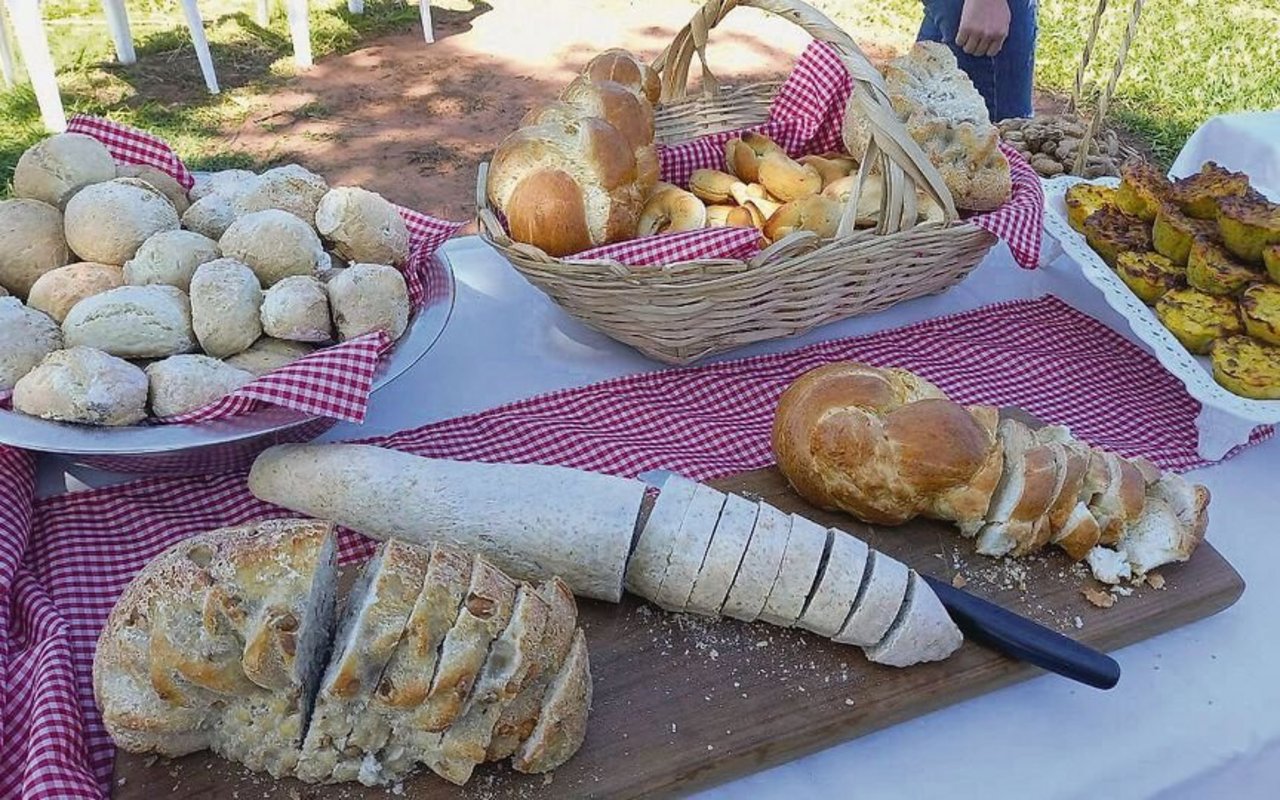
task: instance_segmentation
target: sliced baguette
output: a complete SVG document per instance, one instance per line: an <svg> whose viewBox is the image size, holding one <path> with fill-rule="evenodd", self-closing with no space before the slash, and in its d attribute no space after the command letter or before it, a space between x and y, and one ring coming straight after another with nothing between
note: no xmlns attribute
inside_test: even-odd
<svg viewBox="0 0 1280 800"><path fill-rule="evenodd" d="M723 615L749 622L758 618L764 607L779 572L785 551L791 524L791 516L764 502L760 502L749 543L722 609Z"/></svg>
<svg viewBox="0 0 1280 800"><path fill-rule="evenodd" d="M1052 452L1045 446L1037 444L1031 430L1017 420L1005 419L999 427L1003 458L1003 471L988 511L988 522L978 531L977 550L980 554L997 557L1008 554L1021 544L1034 540L1036 523L1044 515L1055 498L1054 491L1058 484L1058 476Z"/></svg>
<svg viewBox="0 0 1280 800"><path fill-rule="evenodd" d="M577 612L575 600L567 585L556 578L541 585L538 595L549 605L548 618L541 642L535 650L536 671L530 682L503 710L497 723L485 759L492 762L510 757L531 734L536 725L545 693L569 653L577 625Z"/></svg>
<svg viewBox="0 0 1280 800"><path fill-rule="evenodd" d="M835 642L868 647L878 644L884 637L898 615L906 595L910 571L904 564L882 553L872 550L869 554L867 574L863 581L864 585L850 615L838 635L832 637Z"/></svg>
<svg viewBox="0 0 1280 800"><path fill-rule="evenodd" d="M1084 502L1078 501L1063 525L1053 536L1052 542L1066 552L1069 557L1076 561L1082 560L1098 543L1101 531L1097 521Z"/></svg>
<svg viewBox="0 0 1280 800"><path fill-rule="evenodd" d="M669 611L680 612L684 610L705 557L726 499L726 494L699 483L667 558L666 567L656 595L651 598L657 605Z"/></svg>
<svg viewBox="0 0 1280 800"><path fill-rule="evenodd" d="M1118 542L1128 522L1137 519L1142 512L1145 501L1146 482L1141 472L1131 463L1113 453L1102 452L1107 476L1104 488L1092 498L1088 508L1099 522L1101 532L1099 544L1111 546Z"/></svg>
<svg viewBox="0 0 1280 800"><path fill-rule="evenodd" d="M588 653L584 634L579 628L575 634L570 651L546 693L536 726L512 760L513 769L525 773L544 773L555 769L569 759L580 747L585 737L587 720L592 698L592 683Z"/></svg>
<svg viewBox="0 0 1280 800"><path fill-rule="evenodd" d="M497 723L504 709L528 684L539 660L536 651L541 645L551 609L529 584L522 584L518 591L510 621L503 633L495 639L462 714L443 734L438 757L427 764L436 774L457 785L463 785L469 780L476 765L484 761Z"/></svg>
<svg viewBox="0 0 1280 800"><path fill-rule="evenodd" d="M804 610L804 606L814 588L820 568L827 551L831 534L828 530L801 516L793 514L790 533L779 573L759 618L765 622L786 627L794 626Z"/></svg>
<svg viewBox="0 0 1280 800"><path fill-rule="evenodd" d="M826 637L837 636L852 610L866 572L869 550L863 541L840 530L832 529L829 552L814 592L798 622L798 626Z"/></svg>
<svg viewBox="0 0 1280 800"><path fill-rule="evenodd" d="M348 739L357 719L362 716L379 682L383 669L397 647L415 602L421 592L430 557L428 549L393 539L383 544L365 566L347 601L346 611L334 643L333 653L317 696L315 711L304 742L296 773L299 779L310 782L352 779L358 772L363 755L359 748L347 755Z"/></svg>
<svg viewBox="0 0 1280 800"><path fill-rule="evenodd" d="M685 608L688 612L712 616L720 615L731 586L748 547L758 512L758 505L739 496L730 494L727 498L702 565Z"/></svg>
<svg viewBox="0 0 1280 800"><path fill-rule="evenodd" d="M1032 535L1028 538L1020 540L1010 555L1023 556L1040 550L1051 541L1053 516L1060 499L1065 496L1072 501L1078 490L1078 486L1069 490L1066 483L1073 465L1067 449L1061 443L1051 442L1040 446L1047 450L1053 463L1053 473L1056 479L1050 495L1051 499L1043 514L1032 523ZM1084 466L1077 464L1082 472Z"/></svg>
<svg viewBox="0 0 1280 800"><path fill-rule="evenodd" d="M945 659L958 649L963 641L963 636L929 585L916 573L912 571L902 606L898 616L880 643L863 649L867 658L873 662L898 667L905 667L920 663Z"/></svg>
<svg viewBox="0 0 1280 800"><path fill-rule="evenodd" d="M671 475L666 480L639 536L626 568L624 583L627 590L647 599L655 597L666 568L666 562L697 488L698 484L676 475Z"/></svg>

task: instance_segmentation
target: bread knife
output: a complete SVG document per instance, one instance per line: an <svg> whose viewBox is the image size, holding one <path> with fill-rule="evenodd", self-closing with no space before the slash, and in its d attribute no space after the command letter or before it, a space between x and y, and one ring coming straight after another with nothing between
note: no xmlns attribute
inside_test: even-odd
<svg viewBox="0 0 1280 800"><path fill-rule="evenodd" d="M1003 654L1089 686L1101 689L1111 689L1119 682L1120 665L1109 656L1025 617L956 587L945 581L921 574L965 635ZM638 476L644 483L659 489L672 473L665 470L650 470Z"/></svg>

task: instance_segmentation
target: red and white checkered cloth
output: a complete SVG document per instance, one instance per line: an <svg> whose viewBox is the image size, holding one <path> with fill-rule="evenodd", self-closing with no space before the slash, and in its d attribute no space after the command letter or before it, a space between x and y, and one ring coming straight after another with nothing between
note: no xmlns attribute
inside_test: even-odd
<svg viewBox="0 0 1280 800"><path fill-rule="evenodd" d="M227 396L201 408L179 416L154 421L167 424L210 421L249 413L271 404L308 414L361 423L366 414L372 382L380 358L393 344L385 334L375 333L320 350L258 379ZM189 190L195 178L167 143L155 136L113 121L79 114L69 122L68 131L90 135L102 142L118 162L149 165L168 173ZM443 275L444 266L433 256L440 246L463 226L397 206L410 234L411 258L404 271L411 302L417 309L440 297L448 284Z"/></svg>
<svg viewBox="0 0 1280 800"><path fill-rule="evenodd" d="M772 102L768 121L752 128L770 137L794 157L843 150L841 132L843 117L852 89L852 79L830 45L814 41L807 48ZM966 216L966 221L986 230L1008 244L1016 262L1027 270L1037 267L1043 231L1044 196L1039 176L1015 149L1000 144L1011 168L1012 197L996 211ZM760 245L757 237L747 246L745 236L733 229L719 228L676 234L664 234L593 248L571 257L572 262L611 259L627 265L669 264L693 258L743 258L742 251L752 255ZM662 180L685 186L694 170L702 168L723 169L724 143L742 134L742 130L710 134L689 142L659 148Z"/></svg>
<svg viewBox="0 0 1280 800"><path fill-rule="evenodd" d="M629 476L648 469L667 468L701 479L769 465L771 420L778 396L800 373L824 363L847 359L908 368L935 382L959 402L1018 406L1045 420L1068 425L1080 438L1127 455L1145 455L1165 468L1182 469L1204 464L1196 454L1196 401L1147 354L1099 322L1052 298L1006 303L862 337L826 342L788 353L626 377L532 399L371 441L424 456L472 460L556 464ZM113 751L92 698L91 663L97 635L118 594L142 565L170 544L201 531L286 513L254 499L246 489L244 472L197 478L154 478L112 488L60 495L32 504L33 465L29 455L0 446L0 708L0 797L58 798L94 796L109 789ZM368 555L372 542L344 533L342 553L345 562ZM1252 441L1264 439L1271 431L1259 429Z"/></svg>

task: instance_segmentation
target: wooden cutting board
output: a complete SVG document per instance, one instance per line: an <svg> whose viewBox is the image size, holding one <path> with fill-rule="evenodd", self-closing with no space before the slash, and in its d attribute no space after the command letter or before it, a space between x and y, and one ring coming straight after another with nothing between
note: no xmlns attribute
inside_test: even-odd
<svg viewBox="0 0 1280 800"><path fill-rule="evenodd" d="M619 605L580 600L581 618L590 649L595 695L586 742L575 757L550 776L524 776L501 764L481 767L466 788L455 787L425 771L403 786L404 796L419 798L505 798L628 797L686 792L747 774L1040 674L1038 670L969 642L947 661L902 670L870 664L858 650L799 631L665 613L629 596ZM1093 606L1082 596L1082 587L1098 585L1059 552L1001 563L975 554L972 545L946 525L922 520L897 529L878 529L812 508L789 489L776 469L765 469L713 482L721 489L760 499L851 533L926 574L966 584L964 588L1103 650L1115 649L1213 614L1232 605L1245 589L1241 577L1208 542L1187 563L1163 568L1164 589L1141 586L1106 610ZM388 790L349 785L316 787L254 774L205 752L170 761L120 753L116 762L114 796L120 800L153 800L157 797L319 800L388 797Z"/></svg>

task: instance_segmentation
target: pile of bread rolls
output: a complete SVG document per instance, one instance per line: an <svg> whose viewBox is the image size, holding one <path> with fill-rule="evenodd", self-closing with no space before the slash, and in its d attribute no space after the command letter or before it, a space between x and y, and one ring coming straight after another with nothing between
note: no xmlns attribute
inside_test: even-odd
<svg viewBox="0 0 1280 800"><path fill-rule="evenodd" d="M189 193L165 172L147 166L117 165L105 146L92 137L70 133L50 136L22 154L14 175L14 198L0 202L0 293L12 296L0 298L0 395L11 391L14 410L48 419L92 425L130 425L149 416L170 417L194 410L321 346L379 330L397 339L407 327L411 306L402 270L411 256L408 229L394 206L375 193L352 187L330 188L323 178L295 164L256 173L233 169L200 176Z"/></svg>
<svg viewBox="0 0 1280 800"><path fill-rule="evenodd" d="M337 546L332 522L296 519L263 521L193 536L164 551L143 568L120 596L99 637L93 668L94 691L107 731L123 750L175 757L208 748L251 769L316 783L358 780L368 785L397 785L422 763L454 784L466 784L478 764L509 758L518 772L546 773L572 757L584 739L592 689L588 655L572 592L556 577L535 585L514 580L484 559L446 545L422 546L397 540L386 541L363 568L344 605L338 602Z"/></svg>
<svg viewBox="0 0 1280 800"><path fill-rule="evenodd" d="M1055 425L1034 430L1014 419L1001 419L996 407L956 405L932 384L908 372L848 362L817 368L800 377L779 399L772 444L779 467L796 491L820 508L845 511L868 523L896 526L920 515L956 523L964 536L976 538L976 552L989 556L1023 556L1054 544L1075 560L1087 560L1096 578L1109 584L1140 577L1165 564L1187 560L1206 534L1209 491L1142 459L1127 459L1076 440L1066 429Z"/></svg>

